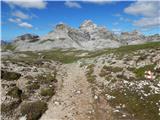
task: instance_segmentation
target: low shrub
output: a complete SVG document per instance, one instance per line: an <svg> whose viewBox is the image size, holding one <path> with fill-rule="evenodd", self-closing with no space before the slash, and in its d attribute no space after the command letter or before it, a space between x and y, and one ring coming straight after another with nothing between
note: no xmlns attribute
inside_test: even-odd
<svg viewBox="0 0 160 120"><path fill-rule="evenodd" d="M43 88L42 87L41 92L40 94L43 96L49 96L50 97L54 95L55 93L55 92L54 88Z"/></svg>
<svg viewBox="0 0 160 120"><path fill-rule="evenodd" d="M1 70L1 79L8 80L8 81L17 80L21 77L21 74L20 73L12 72L5 71Z"/></svg>
<svg viewBox="0 0 160 120"><path fill-rule="evenodd" d="M20 99L22 94L22 90L21 90L17 87L16 86L14 87L8 91L7 95L12 96L14 98L19 98Z"/></svg>
<svg viewBox="0 0 160 120"><path fill-rule="evenodd" d="M33 102L30 102L22 104L21 109L20 108L22 116L27 115L27 120L38 120L41 116L47 109L47 103L46 103L42 101L37 101Z"/></svg>

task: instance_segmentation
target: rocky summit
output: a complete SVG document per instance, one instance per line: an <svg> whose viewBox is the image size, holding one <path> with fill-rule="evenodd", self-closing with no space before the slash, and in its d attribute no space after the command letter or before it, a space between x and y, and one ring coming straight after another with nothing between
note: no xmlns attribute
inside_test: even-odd
<svg viewBox="0 0 160 120"><path fill-rule="evenodd" d="M141 44L147 42L159 41L160 39L160 35L146 36L145 36L141 34L137 31L129 32L123 32L119 35L115 34L104 27L103 26L99 26L94 23L90 20L86 20L80 25L79 29L76 29L69 26L63 23L61 23L55 26L54 30L50 32L46 35L39 37L38 35L26 34L17 37L12 44L15 46L15 50L20 51L38 51L55 49L60 48L64 49L68 49L72 48L80 50L97 50L107 48L116 48L124 45Z"/></svg>

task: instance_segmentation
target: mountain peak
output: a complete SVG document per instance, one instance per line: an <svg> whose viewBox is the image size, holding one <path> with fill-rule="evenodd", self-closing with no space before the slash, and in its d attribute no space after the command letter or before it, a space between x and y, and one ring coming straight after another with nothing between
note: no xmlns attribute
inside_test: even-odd
<svg viewBox="0 0 160 120"><path fill-rule="evenodd" d="M55 28L57 29L55 30L65 30L69 28L69 26L64 23L60 22L62 23L57 24Z"/></svg>
<svg viewBox="0 0 160 120"><path fill-rule="evenodd" d="M80 26L81 31L82 30L90 29L94 29L98 26L90 20L85 20Z"/></svg>

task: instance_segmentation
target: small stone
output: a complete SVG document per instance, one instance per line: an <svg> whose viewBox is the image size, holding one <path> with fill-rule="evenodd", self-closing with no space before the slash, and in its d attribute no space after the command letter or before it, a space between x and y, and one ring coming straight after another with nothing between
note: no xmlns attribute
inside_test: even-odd
<svg viewBox="0 0 160 120"><path fill-rule="evenodd" d="M59 105L59 102L57 101L54 102L55 105Z"/></svg>
<svg viewBox="0 0 160 120"><path fill-rule="evenodd" d="M27 120L26 115L21 117L20 116L19 120Z"/></svg>
<svg viewBox="0 0 160 120"><path fill-rule="evenodd" d="M95 94L94 99L97 100L98 98L97 94L96 96Z"/></svg>
<svg viewBox="0 0 160 120"><path fill-rule="evenodd" d="M122 117L126 117L125 113L124 115L123 113Z"/></svg>
<svg viewBox="0 0 160 120"><path fill-rule="evenodd" d="M81 91L76 91L77 94L81 94Z"/></svg>
<svg viewBox="0 0 160 120"><path fill-rule="evenodd" d="M121 112L119 110L115 110L112 112Z"/></svg>

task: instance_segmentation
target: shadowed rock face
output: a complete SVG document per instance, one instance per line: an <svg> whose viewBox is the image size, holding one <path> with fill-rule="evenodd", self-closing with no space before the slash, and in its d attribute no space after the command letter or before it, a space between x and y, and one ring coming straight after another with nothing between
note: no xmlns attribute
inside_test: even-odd
<svg viewBox="0 0 160 120"><path fill-rule="evenodd" d="M39 36L38 35L28 34L23 34L25 35L18 36L15 40L15 41L24 40L35 40L39 39Z"/></svg>

